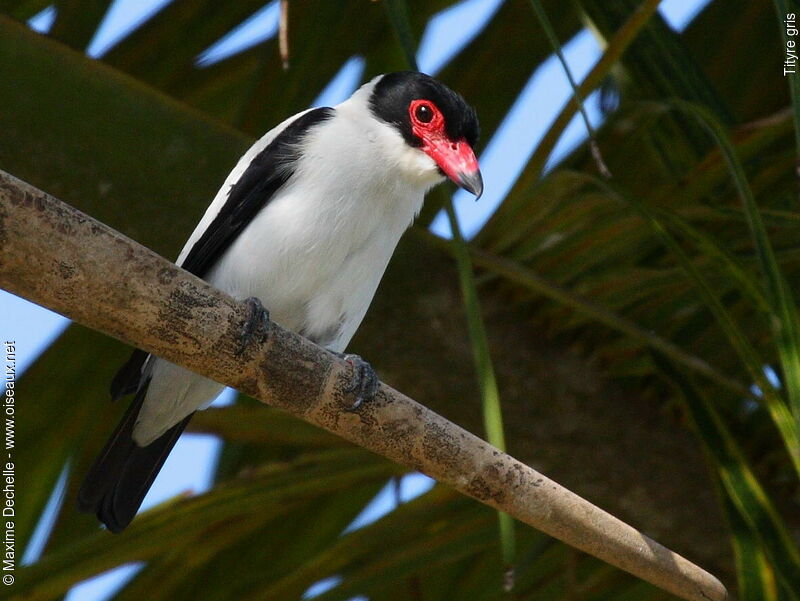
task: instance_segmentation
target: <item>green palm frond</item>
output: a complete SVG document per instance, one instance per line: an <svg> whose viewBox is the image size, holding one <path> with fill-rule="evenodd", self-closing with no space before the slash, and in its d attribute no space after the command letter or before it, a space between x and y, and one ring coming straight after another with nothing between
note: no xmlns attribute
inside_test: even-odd
<svg viewBox="0 0 800 601"><path fill-rule="evenodd" d="M541 6L563 45L586 25L605 48L578 88L582 99L602 89L606 111L595 138L613 178L599 184L590 147L584 142L548 170L543 170L578 106L568 100L485 225L464 248L473 266L486 342L506 418L505 437L510 452L721 575L742 599L794 600L797 592L797 479L800 354L796 302L800 289L800 213L797 206L797 78L783 78L782 0L711 1L682 34L670 28L652 0L541 2ZM501 548L492 511L439 486L358 530L346 529L382 488L404 470L276 411L240 398L234 406L197 415L194 431L217 434L225 443L212 491L161 505L138 517L124 535L111 537L73 507L78 481L123 408L107 403L107 383L128 349L81 327L70 327L18 382L26 401L18 422L19 496L15 536L24 550L60 475L67 470L64 498L42 560L18 571L16 585L0 590L1 598L56 598L82 579L127 562L143 562L135 576L113 599L299 599L310 586L329 577L333 586L318 599L431 600L505 598ZM430 19L455 0L314 0L290 2L291 69L283 71L275 37L209 66L197 57L267 3L173 0L95 61L83 55L111 3L105 0L55 2L56 18L49 37L33 33L23 23L51 4L32 0L0 0L0 168L48 191L166 256L173 258L224 177L253 138L311 102L349 58L364 58L364 77L405 68ZM446 243L427 232L411 231L401 244L352 348L371 360L386 381L475 432L483 430L473 353L456 269ZM524 87L554 50L527 2L505 1L438 75L478 108L484 143L490 141ZM638 601L674 598L527 528L517 528L513 598ZM418 222L428 225L443 203L432 198ZM780 384L769 382L763 368L774 368Z"/></svg>

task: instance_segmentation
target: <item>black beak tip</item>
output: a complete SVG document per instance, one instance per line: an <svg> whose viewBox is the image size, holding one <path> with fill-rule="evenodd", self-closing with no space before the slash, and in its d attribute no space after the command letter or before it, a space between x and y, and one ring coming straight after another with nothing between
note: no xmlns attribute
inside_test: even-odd
<svg viewBox="0 0 800 601"><path fill-rule="evenodd" d="M475 195L477 200L479 199L483 192L484 187L482 177L480 170L477 170L471 173L459 173L457 185L462 188Z"/></svg>

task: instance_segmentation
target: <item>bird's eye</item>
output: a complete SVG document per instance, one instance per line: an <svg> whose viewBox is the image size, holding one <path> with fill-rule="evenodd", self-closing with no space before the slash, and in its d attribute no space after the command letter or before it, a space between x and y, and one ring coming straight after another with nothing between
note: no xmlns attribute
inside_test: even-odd
<svg viewBox="0 0 800 601"><path fill-rule="evenodd" d="M424 123L430 123L433 118L434 114L432 109L429 105L425 104L421 104L415 108L415 116L418 121Z"/></svg>

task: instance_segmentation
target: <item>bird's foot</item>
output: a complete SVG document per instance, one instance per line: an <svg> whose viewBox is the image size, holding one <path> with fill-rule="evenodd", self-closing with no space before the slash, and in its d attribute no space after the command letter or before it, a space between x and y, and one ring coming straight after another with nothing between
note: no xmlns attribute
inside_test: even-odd
<svg viewBox="0 0 800 601"><path fill-rule="evenodd" d="M248 315L242 327L239 339L239 346L237 350L237 355L241 355L249 345L255 341L262 342L266 340L269 334L270 328L270 318L268 310L264 308L260 300L255 297L250 297L244 301L248 309Z"/></svg>
<svg viewBox="0 0 800 601"><path fill-rule="evenodd" d="M338 356L344 359L352 368L352 374L350 383L344 388L344 392L355 395L355 402L347 411L357 411L364 402L368 402L372 400L378 391L380 381L375 371L370 364L358 355L354 354L334 353Z"/></svg>

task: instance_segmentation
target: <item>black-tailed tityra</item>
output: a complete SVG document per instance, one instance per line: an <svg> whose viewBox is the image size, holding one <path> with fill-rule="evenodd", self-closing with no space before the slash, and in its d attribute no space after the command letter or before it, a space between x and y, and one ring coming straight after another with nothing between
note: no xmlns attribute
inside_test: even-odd
<svg viewBox="0 0 800 601"><path fill-rule="evenodd" d="M310 109L287 119L256 142L237 163L180 253L176 264L239 299L250 299L252 318L244 330L244 340L265 327L267 318L257 298L275 322L338 354L344 351L363 318L400 237L421 209L426 191L446 177L479 197L484 187L473 148L479 134L476 112L456 93L429 76L415 72L399 72L376 77L336 107ZM224 386L138 349L116 375L111 387L113 399L135 392L134 401L86 477L79 494L79 507L96 515L111 531L118 532L130 523L163 463L194 411L208 407ZM346 355L353 367L355 405L374 394L377 379L368 364L356 356Z"/></svg>

